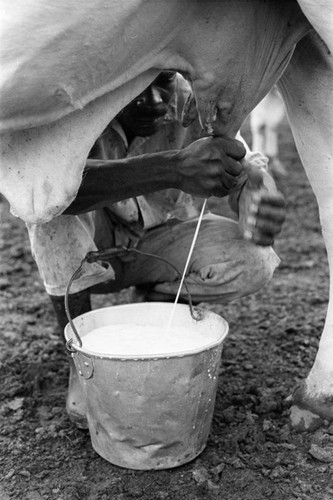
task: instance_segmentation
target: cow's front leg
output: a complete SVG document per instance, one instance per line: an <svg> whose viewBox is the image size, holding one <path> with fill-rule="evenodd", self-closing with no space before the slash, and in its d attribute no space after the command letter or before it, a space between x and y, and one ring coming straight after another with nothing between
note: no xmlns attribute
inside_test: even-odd
<svg viewBox="0 0 333 500"><path fill-rule="evenodd" d="M286 71L279 83L279 87L285 100L288 116L299 154L318 202L322 231L327 251L330 273L330 294L327 315L318 350L314 364L307 378L302 385L296 388L292 396L291 418L293 426L301 430L310 430L319 425L322 419L333 420L333 288L332 284L333 270L333 112L332 108L333 96L333 88L332 84L333 68L332 56L325 45L316 34L311 34L300 42Z"/></svg>

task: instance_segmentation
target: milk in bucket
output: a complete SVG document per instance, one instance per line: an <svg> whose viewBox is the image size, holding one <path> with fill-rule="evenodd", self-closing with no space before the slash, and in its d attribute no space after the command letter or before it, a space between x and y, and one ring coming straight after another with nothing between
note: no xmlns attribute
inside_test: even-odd
<svg viewBox="0 0 333 500"><path fill-rule="evenodd" d="M196 329L176 325L173 332L165 330L163 326L142 325L133 323L124 323L126 324L108 325L97 328L89 332L83 339L83 348L95 353L123 356L128 355L162 355L166 356L175 353L181 353L187 351L196 350L213 343L217 339L214 335L208 332L204 333Z"/></svg>
<svg viewBox="0 0 333 500"><path fill-rule="evenodd" d="M163 303L154 302L130 304L97 309L79 316L73 320L82 340L82 347L78 346L70 324L65 327L66 340L73 339L73 357L86 398L88 423L92 446L98 454L113 464L132 469L164 469L178 466L188 462L200 454L206 446L213 414L223 342L228 332L228 324L222 317L210 311L204 311L202 321L194 321L187 305ZM165 336L165 330L171 314L174 315L171 328Z"/></svg>

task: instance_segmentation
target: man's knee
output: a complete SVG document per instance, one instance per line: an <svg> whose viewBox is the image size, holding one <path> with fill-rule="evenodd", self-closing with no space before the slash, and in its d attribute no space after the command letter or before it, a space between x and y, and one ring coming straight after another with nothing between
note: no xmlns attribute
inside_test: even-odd
<svg viewBox="0 0 333 500"><path fill-rule="evenodd" d="M194 300L200 288L200 283L202 287L202 291L199 295L205 294L208 301L227 302L257 292L267 284L271 279L276 268L279 264L280 260L274 251L271 247L260 247L249 244L250 247L243 258L235 259L234 261L212 264L201 270L200 274L193 277L194 290L191 286L192 279L190 274L188 285L194 293Z"/></svg>
<svg viewBox="0 0 333 500"><path fill-rule="evenodd" d="M239 245L238 251L234 255L230 254L226 259L220 257L213 259L208 263L200 268L197 273L190 274L189 278L193 277L194 281L200 282L204 285L210 285L214 288L218 287L237 290L241 292L244 290L245 294L251 293L260 289L270 281L276 268L279 264L280 260L274 250L270 247L263 247L254 245L243 240Z"/></svg>
<svg viewBox="0 0 333 500"><path fill-rule="evenodd" d="M266 285L272 277L274 272L280 261L273 249L269 247L261 247L246 243L246 251L240 253L232 259L220 259L204 265L189 273L186 279L192 298L195 302L202 301L227 302L256 292ZM175 282L162 283L155 285L154 291L167 294L176 294L178 290L179 280ZM185 290L180 294L186 298Z"/></svg>

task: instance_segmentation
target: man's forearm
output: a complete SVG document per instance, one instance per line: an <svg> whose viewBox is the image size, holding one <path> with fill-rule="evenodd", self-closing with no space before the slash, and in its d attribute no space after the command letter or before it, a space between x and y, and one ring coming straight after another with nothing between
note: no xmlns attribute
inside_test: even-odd
<svg viewBox="0 0 333 500"><path fill-rule="evenodd" d="M179 150L164 151L118 160L88 160L85 169L82 182L77 197L64 213L74 215L92 210L129 198L164 189L172 188L179 189L195 196L203 197L216 196L226 196L237 181L237 176L243 171L239 160L243 158L245 151L243 146L237 141L220 137L204 137Z"/></svg>
<svg viewBox="0 0 333 500"><path fill-rule="evenodd" d="M178 151L166 151L162 153L149 154L118 160L96 160L88 159L84 171L81 185L76 198L69 207L65 210L64 214L71 215L75 215L97 209L102 207L106 204L115 203L121 200L128 198L146 194L152 192L173 187L177 187L178 181L178 175L175 166L175 156Z"/></svg>

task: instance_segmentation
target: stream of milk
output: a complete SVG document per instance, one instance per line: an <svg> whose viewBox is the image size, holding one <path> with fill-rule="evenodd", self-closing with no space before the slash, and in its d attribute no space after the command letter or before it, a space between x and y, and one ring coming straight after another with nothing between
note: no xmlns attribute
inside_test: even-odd
<svg viewBox="0 0 333 500"><path fill-rule="evenodd" d="M214 335L208 331L203 332L199 329L194 328L195 325L188 327L182 327L176 326L171 329L174 319L176 308L189 264L198 235L205 209L207 200L205 200L203 204L187 259L182 275L179 287L169 319L166 326L154 325L139 325L134 323L114 324L100 327L91 331L82 338L84 348L96 353L100 353L112 355L135 355L168 354L187 351L200 348L204 345L207 345L217 339Z"/></svg>
<svg viewBox="0 0 333 500"><path fill-rule="evenodd" d="M181 281L178 290L175 300L166 329L166 336L170 331L170 330L174 317L177 305L181 291L184 281L189 264L191 259L194 248L196 242L204 213L206 207L207 199L205 199L198 220L196 228L192 242L187 259L182 275Z"/></svg>

